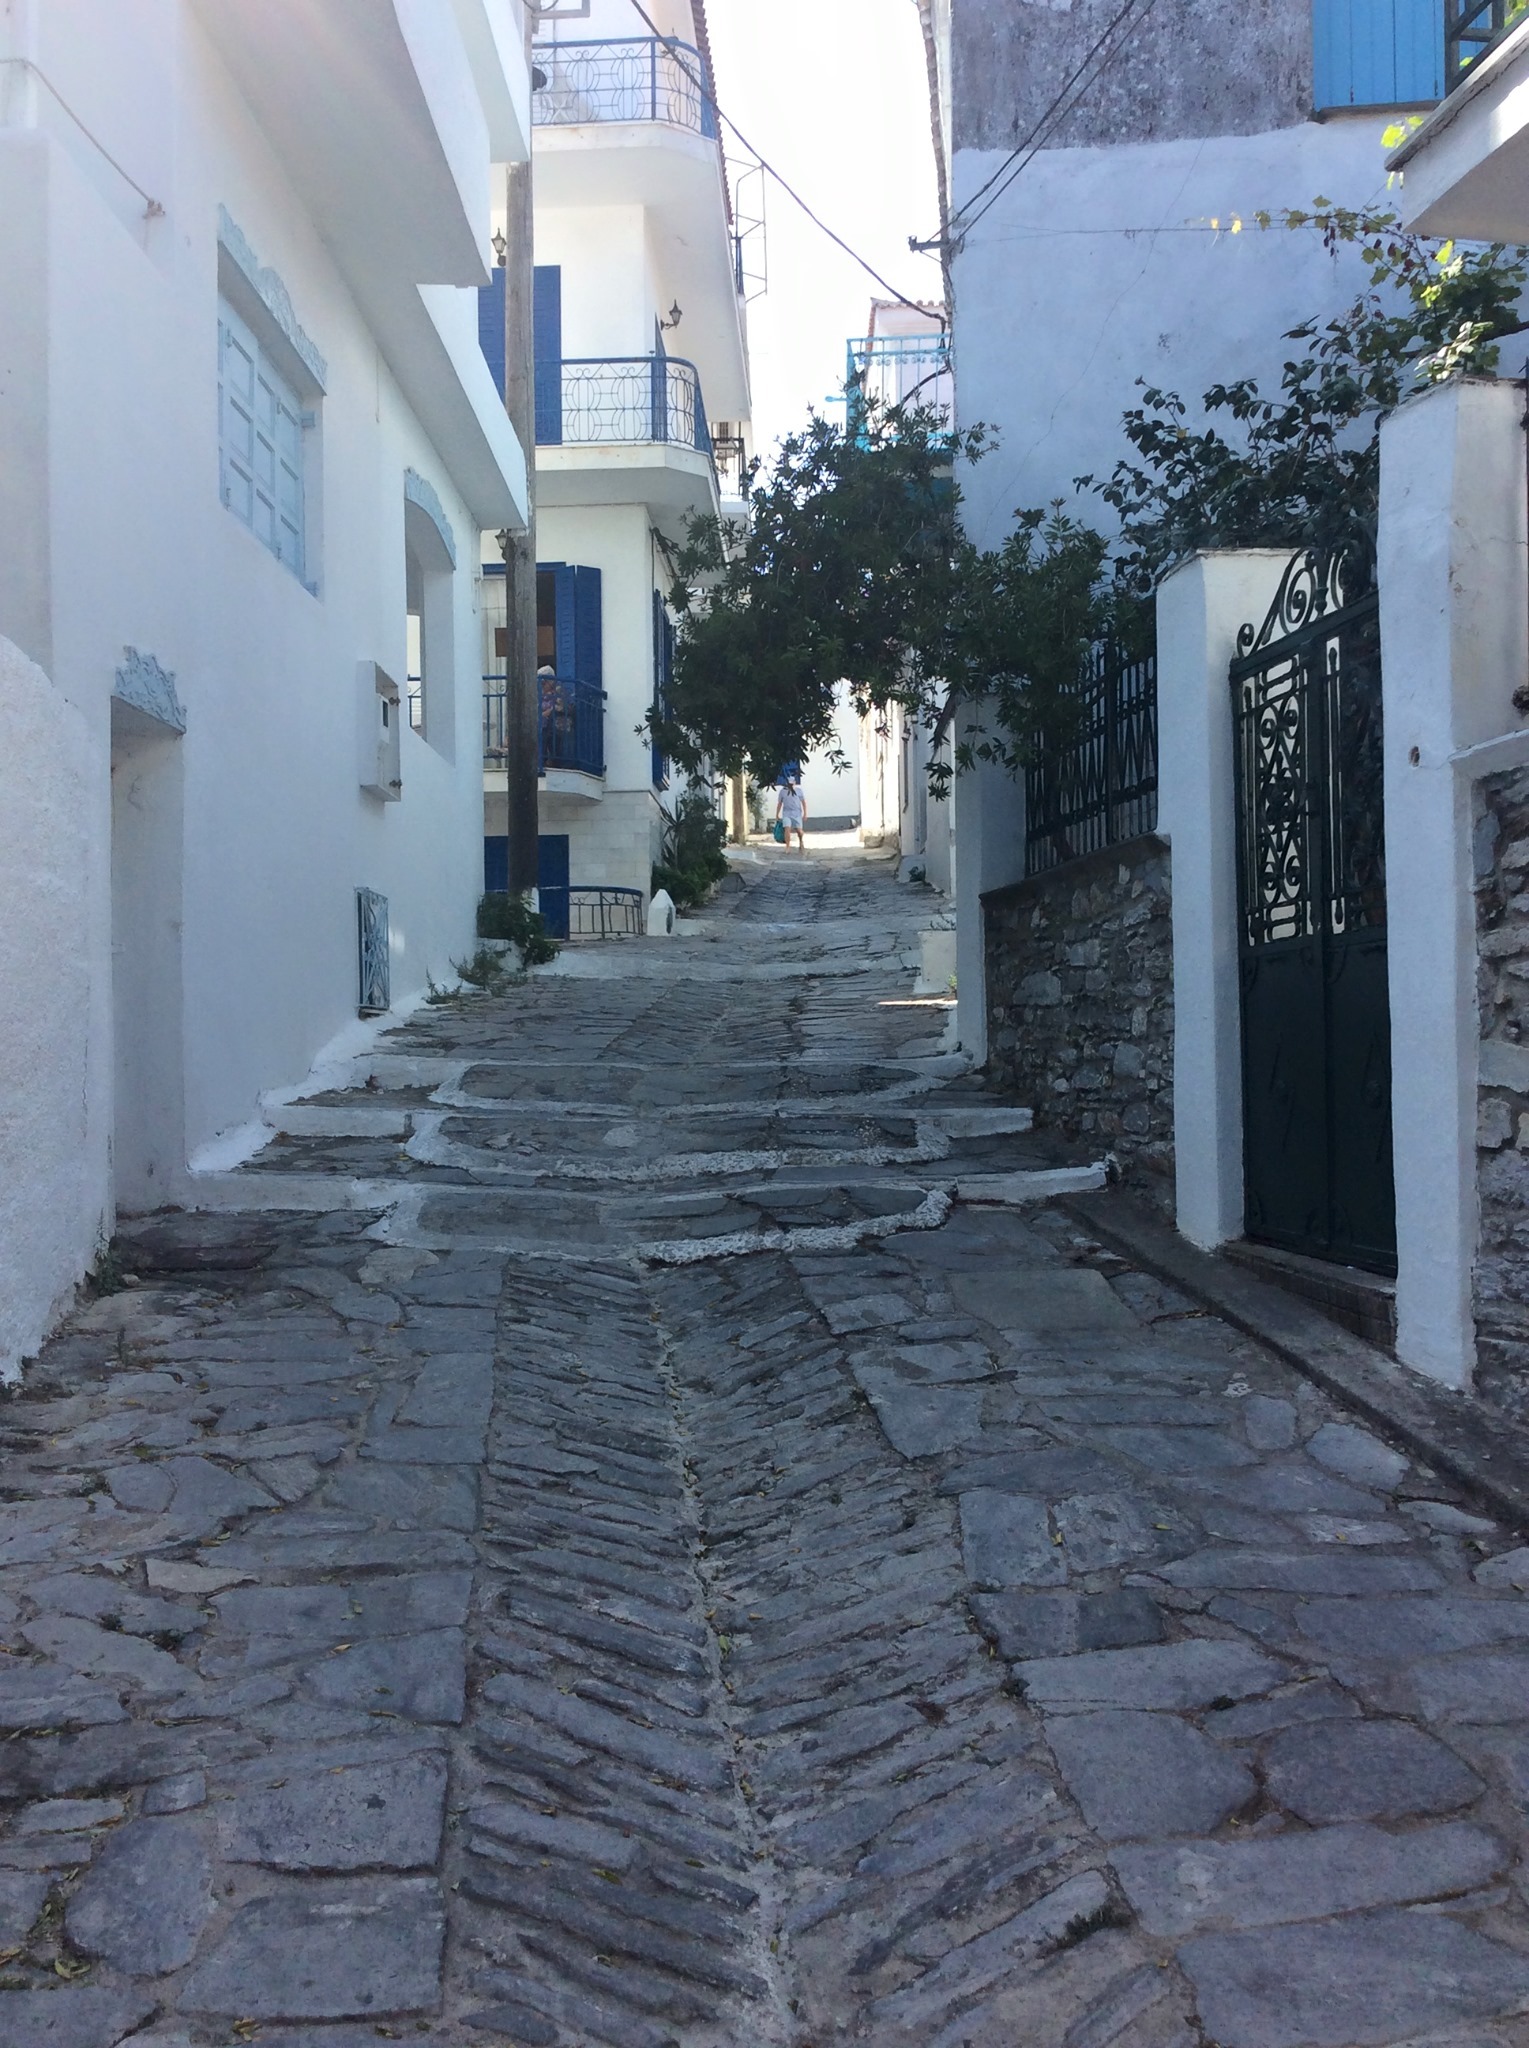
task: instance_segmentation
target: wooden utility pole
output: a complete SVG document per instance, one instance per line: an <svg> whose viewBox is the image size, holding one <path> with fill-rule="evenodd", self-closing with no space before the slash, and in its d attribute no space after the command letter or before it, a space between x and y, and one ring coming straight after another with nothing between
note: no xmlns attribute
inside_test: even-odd
<svg viewBox="0 0 1529 2048"><path fill-rule="evenodd" d="M538 748L540 713L538 684L535 525L535 466L532 169L528 162L509 166L507 174L505 285L505 405L527 463L527 525L525 533L504 535L506 578L506 679L505 734L508 808L507 887L511 895L526 895L538 885Z"/></svg>

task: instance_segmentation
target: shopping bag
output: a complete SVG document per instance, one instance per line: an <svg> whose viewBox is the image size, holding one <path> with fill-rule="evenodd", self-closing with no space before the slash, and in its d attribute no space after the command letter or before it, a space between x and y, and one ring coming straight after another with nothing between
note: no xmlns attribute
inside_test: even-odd
<svg viewBox="0 0 1529 2048"><path fill-rule="evenodd" d="M783 820L777 818L772 825L772 835L776 843L784 845L786 838L786 828Z"/></svg>

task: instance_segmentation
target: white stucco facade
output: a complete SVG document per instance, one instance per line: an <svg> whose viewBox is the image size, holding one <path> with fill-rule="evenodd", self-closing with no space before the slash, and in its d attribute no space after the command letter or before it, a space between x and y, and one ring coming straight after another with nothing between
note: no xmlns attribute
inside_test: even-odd
<svg viewBox="0 0 1529 2048"><path fill-rule="evenodd" d="M0 14L0 629L36 666L0 672L2 750L35 753L39 783L63 774L78 835L69 946L84 961L85 1133L57 1131L90 1198L75 1195L68 1256L33 1274L0 1262L0 1302L25 1300L0 1339L0 1371L35 1344L57 1293L83 1270L118 1207L196 1199L186 1165L257 1116L262 1093L299 1081L323 1046L357 1016L357 888L388 899L392 998L404 1001L470 947L481 860L476 535L525 519L525 463L476 345L476 290L489 273L490 161L525 149L527 84L520 44L481 0L340 5L322 35L300 0L237 11L189 0L36 0ZM379 718L376 669L404 684L408 671L405 517L427 519L441 563L423 731L400 732L397 790L363 791L365 739ZM40 672L76 737L50 756L35 714ZM27 1172L50 1185L55 1171L39 1130ZM9 874L4 927L16 930Z"/></svg>
<svg viewBox="0 0 1529 2048"><path fill-rule="evenodd" d="M649 892L653 865L662 857L665 810L676 793L642 731L672 652L672 624L662 606L673 572L667 551L683 540L687 519L722 509L714 449L748 442L748 371L725 172L716 124L704 12L699 0L672 0L650 13L672 45L656 40L628 0L593 0L588 15L543 24L532 54L537 349L536 553L539 566L538 660L542 667L542 767L538 812L544 878L563 869L574 889L606 885ZM503 769L491 758L484 769L485 869L494 875L507 815ZM590 691L603 691L603 747L590 747ZM504 661L490 662L486 690L503 689ZM485 537L486 585L495 572L493 537Z"/></svg>

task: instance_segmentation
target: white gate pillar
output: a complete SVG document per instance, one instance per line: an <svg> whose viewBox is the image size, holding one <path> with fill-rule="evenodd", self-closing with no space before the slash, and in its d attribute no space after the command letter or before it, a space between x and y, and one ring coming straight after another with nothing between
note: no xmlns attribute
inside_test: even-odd
<svg viewBox="0 0 1529 2048"><path fill-rule="evenodd" d="M1526 614L1524 392L1519 384L1477 378L1445 385L1403 404L1381 429L1381 510L1377 563L1380 597L1394 1160L1397 1203L1397 1354L1406 1363L1453 1386L1468 1386L1476 1357L1472 1289L1477 1235L1476 1107L1479 1049L1471 824L1472 762L1462 755L1524 725L1510 697L1529 676L1529 618Z"/></svg>
<svg viewBox="0 0 1529 2048"><path fill-rule="evenodd" d="M1183 1235L1207 1249L1242 1235L1244 1190L1232 713L1229 671L1240 626L1263 622L1291 550L1208 551L1189 560L1165 579L1157 594L1159 761L1158 828L1171 848L1174 1003L1174 1120L1177 1223Z"/></svg>

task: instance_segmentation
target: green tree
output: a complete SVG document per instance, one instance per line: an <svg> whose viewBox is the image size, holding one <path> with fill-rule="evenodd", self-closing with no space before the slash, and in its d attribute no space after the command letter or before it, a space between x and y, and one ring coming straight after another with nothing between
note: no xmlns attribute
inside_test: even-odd
<svg viewBox="0 0 1529 2048"><path fill-rule="evenodd" d="M1498 365L1500 339L1524 325L1519 305L1526 281L1526 252L1497 245L1467 249L1406 233L1388 211L1343 209L1319 197L1311 210L1254 216L1260 229L1317 230L1329 251L1354 244L1366 271L1365 287L1351 306L1330 321L1304 321L1283 337L1301 345L1283 364L1277 395L1267 395L1251 377L1213 385L1200 401L1205 424L1190 425L1190 408L1178 394L1142 384L1142 404L1124 415L1124 433L1133 450L1102 483L1085 476L1077 484L1096 488L1119 516L1118 572L1131 588L1148 591L1168 565L1197 549L1221 546L1373 544L1379 505L1378 428L1382 417L1410 393L1460 373L1491 373Z"/></svg>
<svg viewBox="0 0 1529 2048"><path fill-rule="evenodd" d="M949 699L986 700L990 716L973 749L1014 763L1038 725L1053 721L1106 605L1103 537L1057 511L1021 513L1002 548L979 551L960 529L955 465L980 459L989 441L982 428L954 434L926 407L884 408L871 401L846 428L816 416L748 477L749 518L732 524L709 517L691 521L670 595L681 624L674 674L652 728L660 747L683 768L714 767L772 782L781 763L831 745L836 686L845 681L860 712L899 703L914 717L932 721Z"/></svg>

